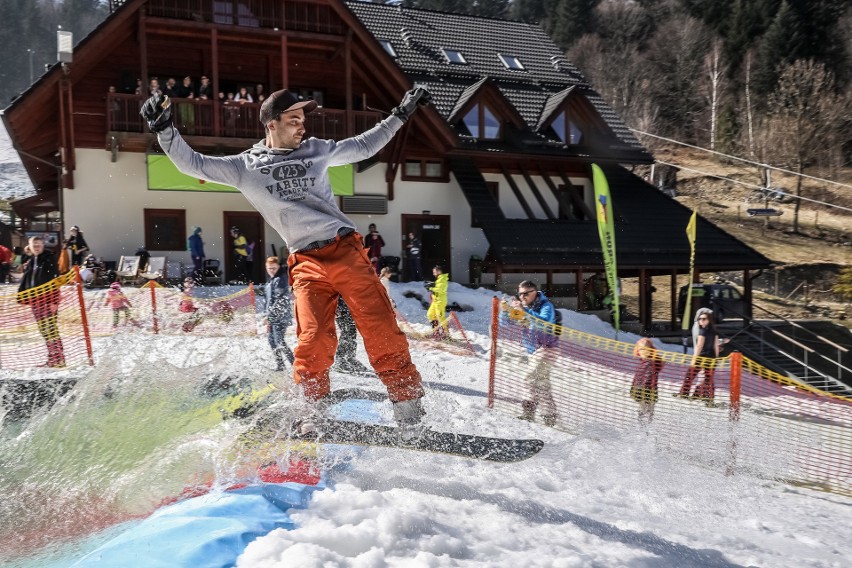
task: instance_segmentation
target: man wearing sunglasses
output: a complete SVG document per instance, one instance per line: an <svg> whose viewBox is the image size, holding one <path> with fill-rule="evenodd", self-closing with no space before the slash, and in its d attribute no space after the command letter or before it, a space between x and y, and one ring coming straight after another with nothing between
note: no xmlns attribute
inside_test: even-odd
<svg viewBox="0 0 852 568"><path fill-rule="evenodd" d="M556 309L544 293L539 291L536 284L528 279L519 284L517 297L513 297L509 305L513 310L522 310L526 316L520 324L525 326L522 331L522 343L528 356L528 361L524 376L525 384L528 390L528 398L522 401L522 413L519 418L533 422L537 411L540 407L542 411L541 417L545 425L554 426L558 418L551 388L551 374L558 355L556 347L558 342L554 325L556 321ZM504 310L501 315L503 322L511 325L519 323L515 318L507 317Z"/></svg>

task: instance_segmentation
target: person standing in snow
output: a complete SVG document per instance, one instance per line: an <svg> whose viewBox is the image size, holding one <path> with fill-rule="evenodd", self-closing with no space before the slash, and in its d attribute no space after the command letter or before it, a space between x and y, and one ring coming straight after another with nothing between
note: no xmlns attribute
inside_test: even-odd
<svg viewBox="0 0 852 568"><path fill-rule="evenodd" d="M295 359L294 355L285 342L285 332L292 322L292 311L287 266L282 266L277 256L271 256L266 259L266 271L269 278L264 288L264 316L268 334L268 342L273 351L276 362L276 371L286 371L285 359L292 365Z"/></svg>
<svg viewBox="0 0 852 568"><path fill-rule="evenodd" d="M554 326L556 319L555 308L543 292L538 291L537 285L528 279L518 284L518 297L513 297L501 312L502 323L510 325L523 325L521 339L528 356L527 366L524 375L525 383L528 389L528 397L521 402L522 414L518 417L524 420L534 421L537 410L542 409L542 419L545 425L554 426L558 418L556 406L552 394L551 375L558 356L558 340ZM526 317L519 320L509 315L509 310L523 310Z"/></svg>
<svg viewBox="0 0 852 568"><path fill-rule="evenodd" d="M654 408L658 398L658 382L659 374L665 364L659 355L650 338L640 338L634 348L634 356L639 358L639 363L634 375L630 391L630 396L639 403L639 409L638 416L640 424L647 425L653 420Z"/></svg>

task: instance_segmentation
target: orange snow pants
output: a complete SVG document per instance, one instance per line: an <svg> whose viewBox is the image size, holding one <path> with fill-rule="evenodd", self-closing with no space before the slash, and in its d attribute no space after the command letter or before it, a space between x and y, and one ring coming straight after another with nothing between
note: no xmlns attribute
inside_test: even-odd
<svg viewBox="0 0 852 568"><path fill-rule="evenodd" d="M338 238L332 243L318 249L292 253L288 259L290 282L294 290L298 341L295 350L294 381L301 386L306 397L316 401L330 393L329 369L333 365L337 342L335 315L338 296L342 296L349 308L356 326L362 337L371 364L388 391L391 402L405 401L423 396L420 375L411 360L407 339L397 325L394 310L362 244L362 237L355 232Z"/></svg>

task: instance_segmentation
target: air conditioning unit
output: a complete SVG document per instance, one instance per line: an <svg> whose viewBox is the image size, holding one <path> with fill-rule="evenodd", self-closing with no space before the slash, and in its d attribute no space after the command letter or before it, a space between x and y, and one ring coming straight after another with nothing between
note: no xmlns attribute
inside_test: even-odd
<svg viewBox="0 0 852 568"><path fill-rule="evenodd" d="M388 210L388 201L386 196L380 195L358 195L354 196L342 196L342 212L349 214L387 214Z"/></svg>

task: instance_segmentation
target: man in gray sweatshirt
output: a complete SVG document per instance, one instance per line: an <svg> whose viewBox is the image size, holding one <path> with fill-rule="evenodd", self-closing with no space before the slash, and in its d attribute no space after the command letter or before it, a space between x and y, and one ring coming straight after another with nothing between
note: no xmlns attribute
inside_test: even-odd
<svg viewBox="0 0 852 568"><path fill-rule="evenodd" d="M294 379L301 387L307 399L320 402L330 391L329 370L333 364L337 340L334 324L338 296L342 297L349 306L373 367L387 389L397 422L409 432L416 431L424 413L420 400L424 393L420 375L412 362L407 341L396 322L394 311L370 262L354 223L341 212L332 193L327 171L329 167L358 162L377 154L402 127L417 107L430 103L430 95L424 88L408 91L389 117L362 134L340 141L305 138L305 116L318 106L313 100L302 101L286 90L277 91L264 101L259 117L265 128L266 138L241 154L222 157L205 156L192 150L171 123L170 105L167 97L155 95L144 104L140 113L158 137L159 144L181 171L191 176L236 187L282 237L290 251L288 267L295 298L298 344L295 349ZM316 426L310 420L301 426L304 434Z"/></svg>

